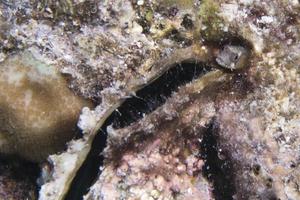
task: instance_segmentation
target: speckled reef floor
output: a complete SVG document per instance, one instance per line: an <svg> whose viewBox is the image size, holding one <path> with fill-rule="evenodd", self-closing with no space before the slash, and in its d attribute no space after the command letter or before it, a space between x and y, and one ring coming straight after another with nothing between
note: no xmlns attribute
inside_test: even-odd
<svg viewBox="0 0 300 200"><path fill-rule="evenodd" d="M0 199L29 199L52 200L70 199L101 200L123 199L162 200L172 199L261 200L300 200L300 2L296 0L206 0L69 0L65 1L57 0L0 0Z"/></svg>

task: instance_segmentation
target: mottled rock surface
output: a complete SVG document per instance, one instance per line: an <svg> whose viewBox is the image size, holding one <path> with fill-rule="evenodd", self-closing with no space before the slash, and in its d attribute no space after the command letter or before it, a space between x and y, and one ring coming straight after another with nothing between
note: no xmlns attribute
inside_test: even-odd
<svg viewBox="0 0 300 200"><path fill-rule="evenodd" d="M109 115L127 99L135 96L137 90L141 89L159 76L171 66L186 59L216 65L213 60L226 44L244 46L252 52L242 70L221 70L226 76L223 82L213 80L194 97L187 101L186 109L171 107L186 97L194 96L194 91L184 90L173 94L170 100L127 127L115 128L117 133L135 134L143 138L147 126L153 126L153 142L139 141L121 134L117 137L113 134L108 135L108 146L105 152L106 160L101 168L102 174L93 178L96 182L85 198L92 199L101 199L105 193L105 199L112 199L110 191L115 191L114 197L139 198L144 194L145 199L160 199L150 192L157 189L154 183L156 173L147 173L141 170L147 164L165 169L171 166L172 177L181 176L186 179L194 177L186 172L177 176L175 164L171 164L177 157L172 154L176 147L163 155L157 149L167 146L175 141L186 143L191 142L192 146L186 145L193 151L195 145L200 145L199 160L212 166L218 165L200 155L210 155L201 144L193 141L210 133L214 136L215 144L212 148L226 153L218 156L229 160L232 165L228 171L232 185L230 199L300 199L299 185L300 143L299 139L300 121L300 15L300 3L296 0L239 0L225 1L199 0L113 1L16 1L2 1L0 5L0 59L1 65L22 51L29 51L59 71L67 76L68 86L78 95L91 100L98 104L95 110L83 109L78 125L83 131L83 138L69 142L69 148L61 154L53 155L49 159L53 165L52 177L41 188L40 199L63 199L69 189L72 181L91 148L92 141ZM187 191L186 186L196 190L196 183L203 182L203 188L209 188L213 193L202 193L206 197L224 199L216 192L222 190L216 184L217 180L209 177L202 168L193 182L182 186L182 191ZM179 122L187 121L190 130L200 124L203 128L190 140L184 137L176 141L172 128L184 129ZM202 125L201 118L181 118L186 111L203 116L203 108L210 108L208 117ZM173 180L167 183L164 176L159 183L169 186L159 194L164 197L176 198L171 195ZM164 117L163 112L174 115L178 121L150 120L154 112ZM121 176L126 166L140 172L137 178L133 172L128 172L127 176ZM188 166L186 160L189 155L180 148L179 155L184 155L179 163ZM120 160L113 160L114 149L121 149ZM140 147L130 150L121 144L132 143ZM162 164L161 160L167 155L171 155L170 164ZM133 178L148 186L135 185L128 180ZM140 155L157 159L141 162ZM109 184L108 178L119 184ZM148 124L142 123L148 120L153 123ZM170 129L160 127L167 124ZM214 177L217 172L209 171ZM131 194L129 188L134 188Z"/></svg>

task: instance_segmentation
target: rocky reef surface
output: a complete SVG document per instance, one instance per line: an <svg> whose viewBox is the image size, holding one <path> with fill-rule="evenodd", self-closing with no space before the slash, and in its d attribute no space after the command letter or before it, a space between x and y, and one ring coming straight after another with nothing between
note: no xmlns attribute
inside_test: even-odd
<svg viewBox="0 0 300 200"><path fill-rule="evenodd" d="M0 4L0 145L1 163L12 162L11 158L19 160L19 167L26 160L41 168L40 177L35 185L31 178L36 178L36 171L17 178L9 171L0 174L0 198L53 200L60 199L217 199L268 199L295 200L300 199L300 12L300 2L296 0L233 0L229 1L221 0L148 0L114 1L70 0L66 1L54 0L16 0L10 1L2 0ZM9 180L13 183L11 187L6 187L3 180ZM24 187L33 192L24 192Z"/></svg>

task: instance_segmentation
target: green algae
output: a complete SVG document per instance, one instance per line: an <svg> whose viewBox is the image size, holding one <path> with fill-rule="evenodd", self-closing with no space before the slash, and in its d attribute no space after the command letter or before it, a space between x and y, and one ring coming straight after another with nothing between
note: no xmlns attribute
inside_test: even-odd
<svg viewBox="0 0 300 200"><path fill-rule="evenodd" d="M165 1L161 1L161 2L163 5L171 7L171 6L175 6L179 8L185 9L186 8L192 8L194 4L194 1L192 0L163 0Z"/></svg>
<svg viewBox="0 0 300 200"><path fill-rule="evenodd" d="M215 41L222 37L223 35L222 26L223 28L223 20L218 16L219 10L219 5L215 2L211 0L205 0L201 2L201 3L199 11L199 17L202 25L201 28L201 34L204 39L210 41Z"/></svg>

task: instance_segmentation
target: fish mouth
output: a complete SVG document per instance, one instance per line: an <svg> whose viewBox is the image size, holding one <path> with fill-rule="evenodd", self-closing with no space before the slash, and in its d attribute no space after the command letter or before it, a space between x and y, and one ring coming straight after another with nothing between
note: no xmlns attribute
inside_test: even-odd
<svg viewBox="0 0 300 200"><path fill-rule="evenodd" d="M227 67L228 66L224 61L222 58L217 57L216 60L216 61L218 64L219 65L223 67Z"/></svg>

